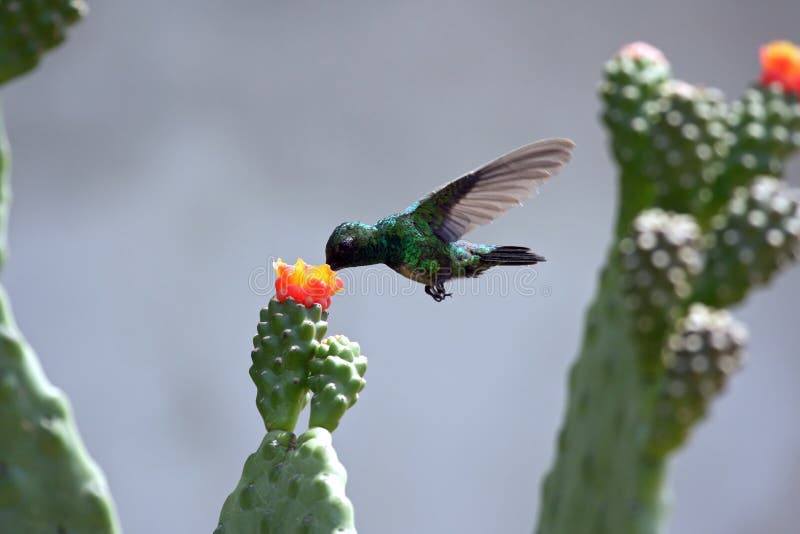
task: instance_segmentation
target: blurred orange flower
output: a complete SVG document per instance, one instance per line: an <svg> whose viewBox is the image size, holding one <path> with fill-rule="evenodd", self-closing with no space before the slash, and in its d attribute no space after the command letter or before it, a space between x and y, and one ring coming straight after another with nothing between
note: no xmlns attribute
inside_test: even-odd
<svg viewBox="0 0 800 534"><path fill-rule="evenodd" d="M314 266L307 264L299 257L294 265L285 264L280 258L272 264L277 275L276 286L276 297L279 302L284 302L287 298L291 298L297 302L309 307L319 303L325 311L330 305L332 295L343 289L343 283L329 265L325 264Z"/></svg>
<svg viewBox="0 0 800 534"><path fill-rule="evenodd" d="M762 68L761 85L768 85L774 83L779 83L786 92L793 92L800 97L800 48L788 41L775 41L761 47L760 52L760 57Z"/></svg>

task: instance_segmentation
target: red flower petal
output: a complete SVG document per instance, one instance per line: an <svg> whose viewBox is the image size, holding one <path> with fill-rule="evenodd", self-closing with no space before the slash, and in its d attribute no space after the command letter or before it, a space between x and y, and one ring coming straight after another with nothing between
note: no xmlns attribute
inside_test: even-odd
<svg viewBox="0 0 800 534"><path fill-rule="evenodd" d="M792 92L800 96L800 48L788 41L775 41L761 47L760 56L762 70L760 82L762 85L779 84L785 92Z"/></svg>

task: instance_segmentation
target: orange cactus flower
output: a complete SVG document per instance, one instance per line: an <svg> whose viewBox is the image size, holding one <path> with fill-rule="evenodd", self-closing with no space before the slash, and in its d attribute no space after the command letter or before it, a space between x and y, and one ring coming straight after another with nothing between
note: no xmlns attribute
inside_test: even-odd
<svg viewBox="0 0 800 534"><path fill-rule="evenodd" d="M309 307L319 303L325 311L330 305L332 295L343 289L343 282L327 264L313 266L307 264L299 257L294 265L285 264L280 258L273 265L277 275L276 285L276 297L279 302L284 302L287 298L291 298L297 302Z"/></svg>
<svg viewBox="0 0 800 534"><path fill-rule="evenodd" d="M775 41L761 47L760 52L760 57L762 69L761 84L766 85L777 83L787 92L793 92L800 97L800 47L788 41Z"/></svg>

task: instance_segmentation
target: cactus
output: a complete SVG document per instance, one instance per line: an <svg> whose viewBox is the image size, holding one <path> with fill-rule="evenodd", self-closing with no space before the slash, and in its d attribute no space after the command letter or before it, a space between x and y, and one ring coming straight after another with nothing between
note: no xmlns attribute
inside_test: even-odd
<svg viewBox="0 0 800 534"><path fill-rule="evenodd" d="M47 380L35 354L16 327L6 293L0 287L0 532L35 534L71 533L78 534L108 534L120 531L113 502L103 474L88 454L80 438L67 398ZM63 41L65 27L78 19L85 9L83 2L62 0L53 2L3 1L0 8L0 84L33 68L44 51ZM10 198L9 169L10 157L4 129L0 121L0 255L0 266L6 258L6 231Z"/></svg>
<svg viewBox="0 0 800 534"><path fill-rule="evenodd" d="M669 457L685 441L740 364L745 332L724 308L741 302L750 291L767 283L797 258L800 235L800 197L779 180L788 160L800 147L800 64L794 65L791 76L780 70L788 64L774 57L788 51L799 59L798 51L785 43L771 44L762 50L763 75L760 83L729 105L719 91L673 80L663 54L647 44L635 43L622 49L607 65L599 91L606 107L602 117L611 135L611 148L620 170L620 198L615 235L594 302L587 315L583 348L570 374L568 404L553 467L544 480L538 534L624 533L658 533L664 516L663 483Z"/></svg>
<svg viewBox="0 0 800 534"><path fill-rule="evenodd" d="M327 309L332 294L341 289L342 283L327 266L310 267L300 260L292 267L277 260L276 296L261 313L254 342L250 374L257 388L256 404L268 431L259 448L246 462L239 482L222 507L216 534L249 532L270 533L355 533L353 508L345 494L346 472L333 449L331 432L336 429L345 411L354 404L365 384L363 377L367 363L357 344L340 335L323 338L327 328ZM311 398L309 429L300 435L293 434L299 415Z"/></svg>
<svg viewBox="0 0 800 534"><path fill-rule="evenodd" d="M310 426L322 427L331 431L335 430L346 410L353 406L358 399L358 393L366 386L363 376L366 371L367 360L360 352L359 344L350 341L343 335L329 337L321 343L310 363L309 371L310 375L309 386L313 394L310 413Z"/></svg>
<svg viewBox="0 0 800 534"><path fill-rule="evenodd" d="M67 27L80 19L87 11L86 4L81 0L3 0L0 4L0 84L27 72L35 67L44 53L61 43L65 38L65 31Z"/></svg>
<svg viewBox="0 0 800 534"><path fill-rule="evenodd" d="M249 532L264 534L321 533L355 533L352 505L345 495L346 473L333 448L330 432L323 428L312 428L298 436L286 431L270 431L264 438L258 450L247 459L240 482L225 502L215 534L235 534Z"/></svg>

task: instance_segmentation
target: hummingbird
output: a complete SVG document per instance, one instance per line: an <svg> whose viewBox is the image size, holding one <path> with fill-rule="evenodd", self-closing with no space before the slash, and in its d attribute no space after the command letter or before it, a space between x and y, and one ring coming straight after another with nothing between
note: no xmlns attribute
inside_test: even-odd
<svg viewBox="0 0 800 534"><path fill-rule="evenodd" d="M453 294L445 291L444 282L455 278L476 277L494 266L507 265L516 266L537 264L546 260L525 246L501 246L477 244L461 239L463 235L478 226L491 222L528 197L532 189L560 171L569 160L575 144L569 139L552 138L531 143L516 149L446 184L417 201L404 211L384 217L372 225L360 222L344 222L334 229L326 245L326 261L333 270L383 263L404 277L425 285L425 292L438 302Z"/></svg>

